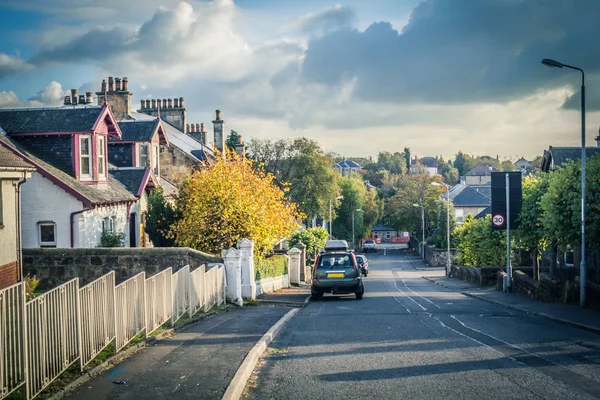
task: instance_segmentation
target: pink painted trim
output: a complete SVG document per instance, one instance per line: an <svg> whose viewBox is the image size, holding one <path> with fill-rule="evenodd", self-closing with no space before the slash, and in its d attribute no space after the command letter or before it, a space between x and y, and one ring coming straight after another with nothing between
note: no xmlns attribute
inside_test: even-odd
<svg viewBox="0 0 600 400"><path fill-rule="evenodd" d="M95 135L91 136L91 150L92 174L92 180L96 182L97 182L99 178L97 162L97 138Z"/></svg>
<svg viewBox="0 0 600 400"><path fill-rule="evenodd" d="M74 173L75 178L78 179L80 178L80 139L80 135L74 135L73 138L74 143L73 144L73 150L72 155L73 159Z"/></svg>
<svg viewBox="0 0 600 400"><path fill-rule="evenodd" d="M168 138L167 136L163 126L162 120L159 119L159 123L155 132L155 134L157 130L159 133L159 143L168 146L169 144Z"/></svg>
<svg viewBox="0 0 600 400"><path fill-rule="evenodd" d="M152 142L144 141L122 141L114 142L116 141L112 141L108 143L111 144L115 144L113 145L124 144L129 144L146 143L150 143Z"/></svg>
<svg viewBox="0 0 600 400"><path fill-rule="evenodd" d="M44 136L49 135L47 136L66 135L74 135L81 134L90 135L94 132L92 131L80 131L60 132L56 132L52 131L54 132L38 132L18 133L14 133L7 135L11 137L35 136Z"/></svg>
<svg viewBox="0 0 600 400"><path fill-rule="evenodd" d="M122 133L115 118L113 113L108 104L104 104L102 108L101 112L94 124L92 128L93 131L96 131L101 121L105 120L106 117L108 117L110 123L113 127L115 132L112 135L110 132L110 126L108 126L109 133L108 136L111 137L115 137L120 139L122 137Z"/></svg>
<svg viewBox="0 0 600 400"><path fill-rule="evenodd" d="M149 184L149 183L153 183L152 184L151 188L155 188L158 186L158 182L151 169L151 168L147 167L145 171L145 173L137 192L136 197L140 197L145 189Z"/></svg>
<svg viewBox="0 0 600 400"><path fill-rule="evenodd" d="M104 180L94 181L82 181L80 182L86 185L106 184L108 184L109 183L108 179Z"/></svg>

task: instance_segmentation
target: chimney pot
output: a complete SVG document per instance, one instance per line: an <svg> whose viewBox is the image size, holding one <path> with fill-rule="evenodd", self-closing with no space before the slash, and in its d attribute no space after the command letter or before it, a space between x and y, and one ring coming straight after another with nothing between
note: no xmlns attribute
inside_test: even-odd
<svg viewBox="0 0 600 400"><path fill-rule="evenodd" d="M124 91L128 91L128 78L126 77L124 77L122 81L122 90Z"/></svg>
<svg viewBox="0 0 600 400"><path fill-rule="evenodd" d="M85 95L81 94L83 95L79 95L79 98L78 103L84 105L82 104L86 104L86 100Z"/></svg>
<svg viewBox="0 0 600 400"><path fill-rule="evenodd" d="M221 110L216 110L216 120L219 121L221 120Z"/></svg>
<svg viewBox="0 0 600 400"><path fill-rule="evenodd" d="M152 109L156 109L156 100L154 99L151 100L152 105Z"/></svg>
<svg viewBox="0 0 600 400"><path fill-rule="evenodd" d="M93 93L91 92L86 92L86 104L91 105L93 105Z"/></svg>
<svg viewBox="0 0 600 400"><path fill-rule="evenodd" d="M186 125L185 133L189 133L190 131L190 126L191 125L187 124Z"/></svg>
<svg viewBox="0 0 600 400"><path fill-rule="evenodd" d="M241 145L243 144L243 139L241 135L238 135L238 144Z"/></svg>
<svg viewBox="0 0 600 400"><path fill-rule="evenodd" d="M101 88L101 92L106 92L107 87L107 83L105 79L102 80Z"/></svg>
<svg viewBox="0 0 600 400"><path fill-rule="evenodd" d="M167 99L163 99L162 102L162 108L165 108L166 110L167 106Z"/></svg>
<svg viewBox="0 0 600 400"><path fill-rule="evenodd" d="M198 123L196 123L195 126L196 128L196 132L201 132L200 128L200 124Z"/></svg>
<svg viewBox="0 0 600 400"><path fill-rule="evenodd" d="M184 108L184 98L182 97L179 98L179 103L181 108Z"/></svg>
<svg viewBox="0 0 600 400"><path fill-rule="evenodd" d="M108 88L109 92L115 91L114 90L114 78L109 76L108 81Z"/></svg>
<svg viewBox="0 0 600 400"><path fill-rule="evenodd" d="M78 90L76 89L71 89L72 104L77 105L78 101Z"/></svg>
<svg viewBox="0 0 600 400"><path fill-rule="evenodd" d="M116 77L115 80L115 89L116 91L120 91L121 89L121 79L118 77Z"/></svg>
<svg viewBox="0 0 600 400"><path fill-rule="evenodd" d="M173 103L172 98L169 98L168 101L168 107L169 109L173 108Z"/></svg>
<svg viewBox="0 0 600 400"><path fill-rule="evenodd" d="M201 128L200 132L205 133L206 133L205 128L205 124L203 123L201 123L201 127L200 130Z"/></svg>
<svg viewBox="0 0 600 400"><path fill-rule="evenodd" d="M145 109L146 102L145 100L141 100L141 109Z"/></svg>
<svg viewBox="0 0 600 400"><path fill-rule="evenodd" d="M64 105L71 105L71 96L65 96L64 101Z"/></svg>
<svg viewBox="0 0 600 400"><path fill-rule="evenodd" d="M174 108L179 108L178 103L179 99L178 101L178 98L174 98L173 101L174 105L173 103Z"/></svg>

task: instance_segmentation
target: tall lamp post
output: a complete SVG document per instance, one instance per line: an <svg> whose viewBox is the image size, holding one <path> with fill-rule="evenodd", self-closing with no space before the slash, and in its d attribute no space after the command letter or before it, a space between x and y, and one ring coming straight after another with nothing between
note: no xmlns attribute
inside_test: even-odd
<svg viewBox="0 0 600 400"><path fill-rule="evenodd" d="M363 210L361 209L357 209L352 212L352 244L354 250L355 248L355 212L358 212Z"/></svg>
<svg viewBox="0 0 600 400"><path fill-rule="evenodd" d="M542 64L549 67L566 68L577 70L581 72L581 184L582 188L581 199L581 249L580 272L580 306L584 308L586 301L586 277L587 273L586 250L585 229L586 183L586 162L585 119L585 75L583 70L577 67L568 65L551 59L543 59Z"/></svg>
<svg viewBox="0 0 600 400"><path fill-rule="evenodd" d="M421 253L422 259L425 260L424 248L425 244L425 240L424 223L425 219L424 218L424 206L414 203L413 206L415 207L419 207L421 208L422 224L422 234Z"/></svg>
<svg viewBox="0 0 600 400"><path fill-rule="evenodd" d="M447 212L447 255L446 272L446 276L449 276L451 265L450 240L450 225L449 221L450 217L449 209L450 205L450 199L449 194L450 186L444 183L432 182L432 186L446 186Z"/></svg>
<svg viewBox="0 0 600 400"><path fill-rule="evenodd" d="M332 237L332 201L330 198L329 211L329 238L331 241ZM336 201L344 198L342 197L344 196L339 196L335 198Z"/></svg>

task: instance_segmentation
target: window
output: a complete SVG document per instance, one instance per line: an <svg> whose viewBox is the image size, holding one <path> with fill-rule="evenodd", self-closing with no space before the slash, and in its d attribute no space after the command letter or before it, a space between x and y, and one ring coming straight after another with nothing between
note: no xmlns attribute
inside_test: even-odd
<svg viewBox="0 0 600 400"><path fill-rule="evenodd" d="M145 167L149 166L149 145L147 144L140 144L139 147L139 166L141 167Z"/></svg>
<svg viewBox="0 0 600 400"><path fill-rule="evenodd" d="M106 177L105 158L105 138L102 136L98 136L97 141L98 172L99 177Z"/></svg>
<svg viewBox="0 0 600 400"><path fill-rule="evenodd" d="M102 230L114 233L115 232L116 218L115 216L110 216L112 217L107 217L103 219L102 224Z"/></svg>
<svg viewBox="0 0 600 400"><path fill-rule="evenodd" d="M0 228L4 226L3 221L3 203L2 199L3 191L3 185L2 187L3 182L4 181L0 180Z"/></svg>
<svg viewBox="0 0 600 400"><path fill-rule="evenodd" d="M391 232L387 231L386 234L386 239L389 239L387 240L391 239Z"/></svg>
<svg viewBox="0 0 600 400"><path fill-rule="evenodd" d="M91 150L91 137L87 136L81 136L80 139L80 177L83 178L91 179L92 175Z"/></svg>
<svg viewBox="0 0 600 400"><path fill-rule="evenodd" d="M159 149L158 145L154 145L153 148L153 171L155 175L155 176L159 176Z"/></svg>
<svg viewBox="0 0 600 400"><path fill-rule="evenodd" d="M39 241L40 247L56 247L56 224L53 222L39 222L38 225L39 237Z"/></svg>

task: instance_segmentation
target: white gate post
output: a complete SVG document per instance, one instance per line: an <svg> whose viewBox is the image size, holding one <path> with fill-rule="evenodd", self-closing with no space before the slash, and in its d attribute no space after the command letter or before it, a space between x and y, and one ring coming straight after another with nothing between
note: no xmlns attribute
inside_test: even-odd
<svg viewBox="0 0 600 400"><path fill-rule="evenodd" d="M225 271L227 275L227 299L237 305L242 307L243 303L241 289L241 254L236 248L230 248L230 249L222 251L222 256L224 260L225 267Z"/></svg>
<svg viewBox="0 0 600 400"><path fill-rule="evenodd" d="M301 260L302 250L295 247L290 250L286 253L289 257L289 274L290 284L296 285L300 285L301 279Z"/></svg>
<svg viewBox="0 0 600 400"><path fill-rule="evenodd" d="M241 283L242 297L245 298L255 299L256 289L254 257L254 242L248 239L238 240L237 247L241 255Z"/></svg>

